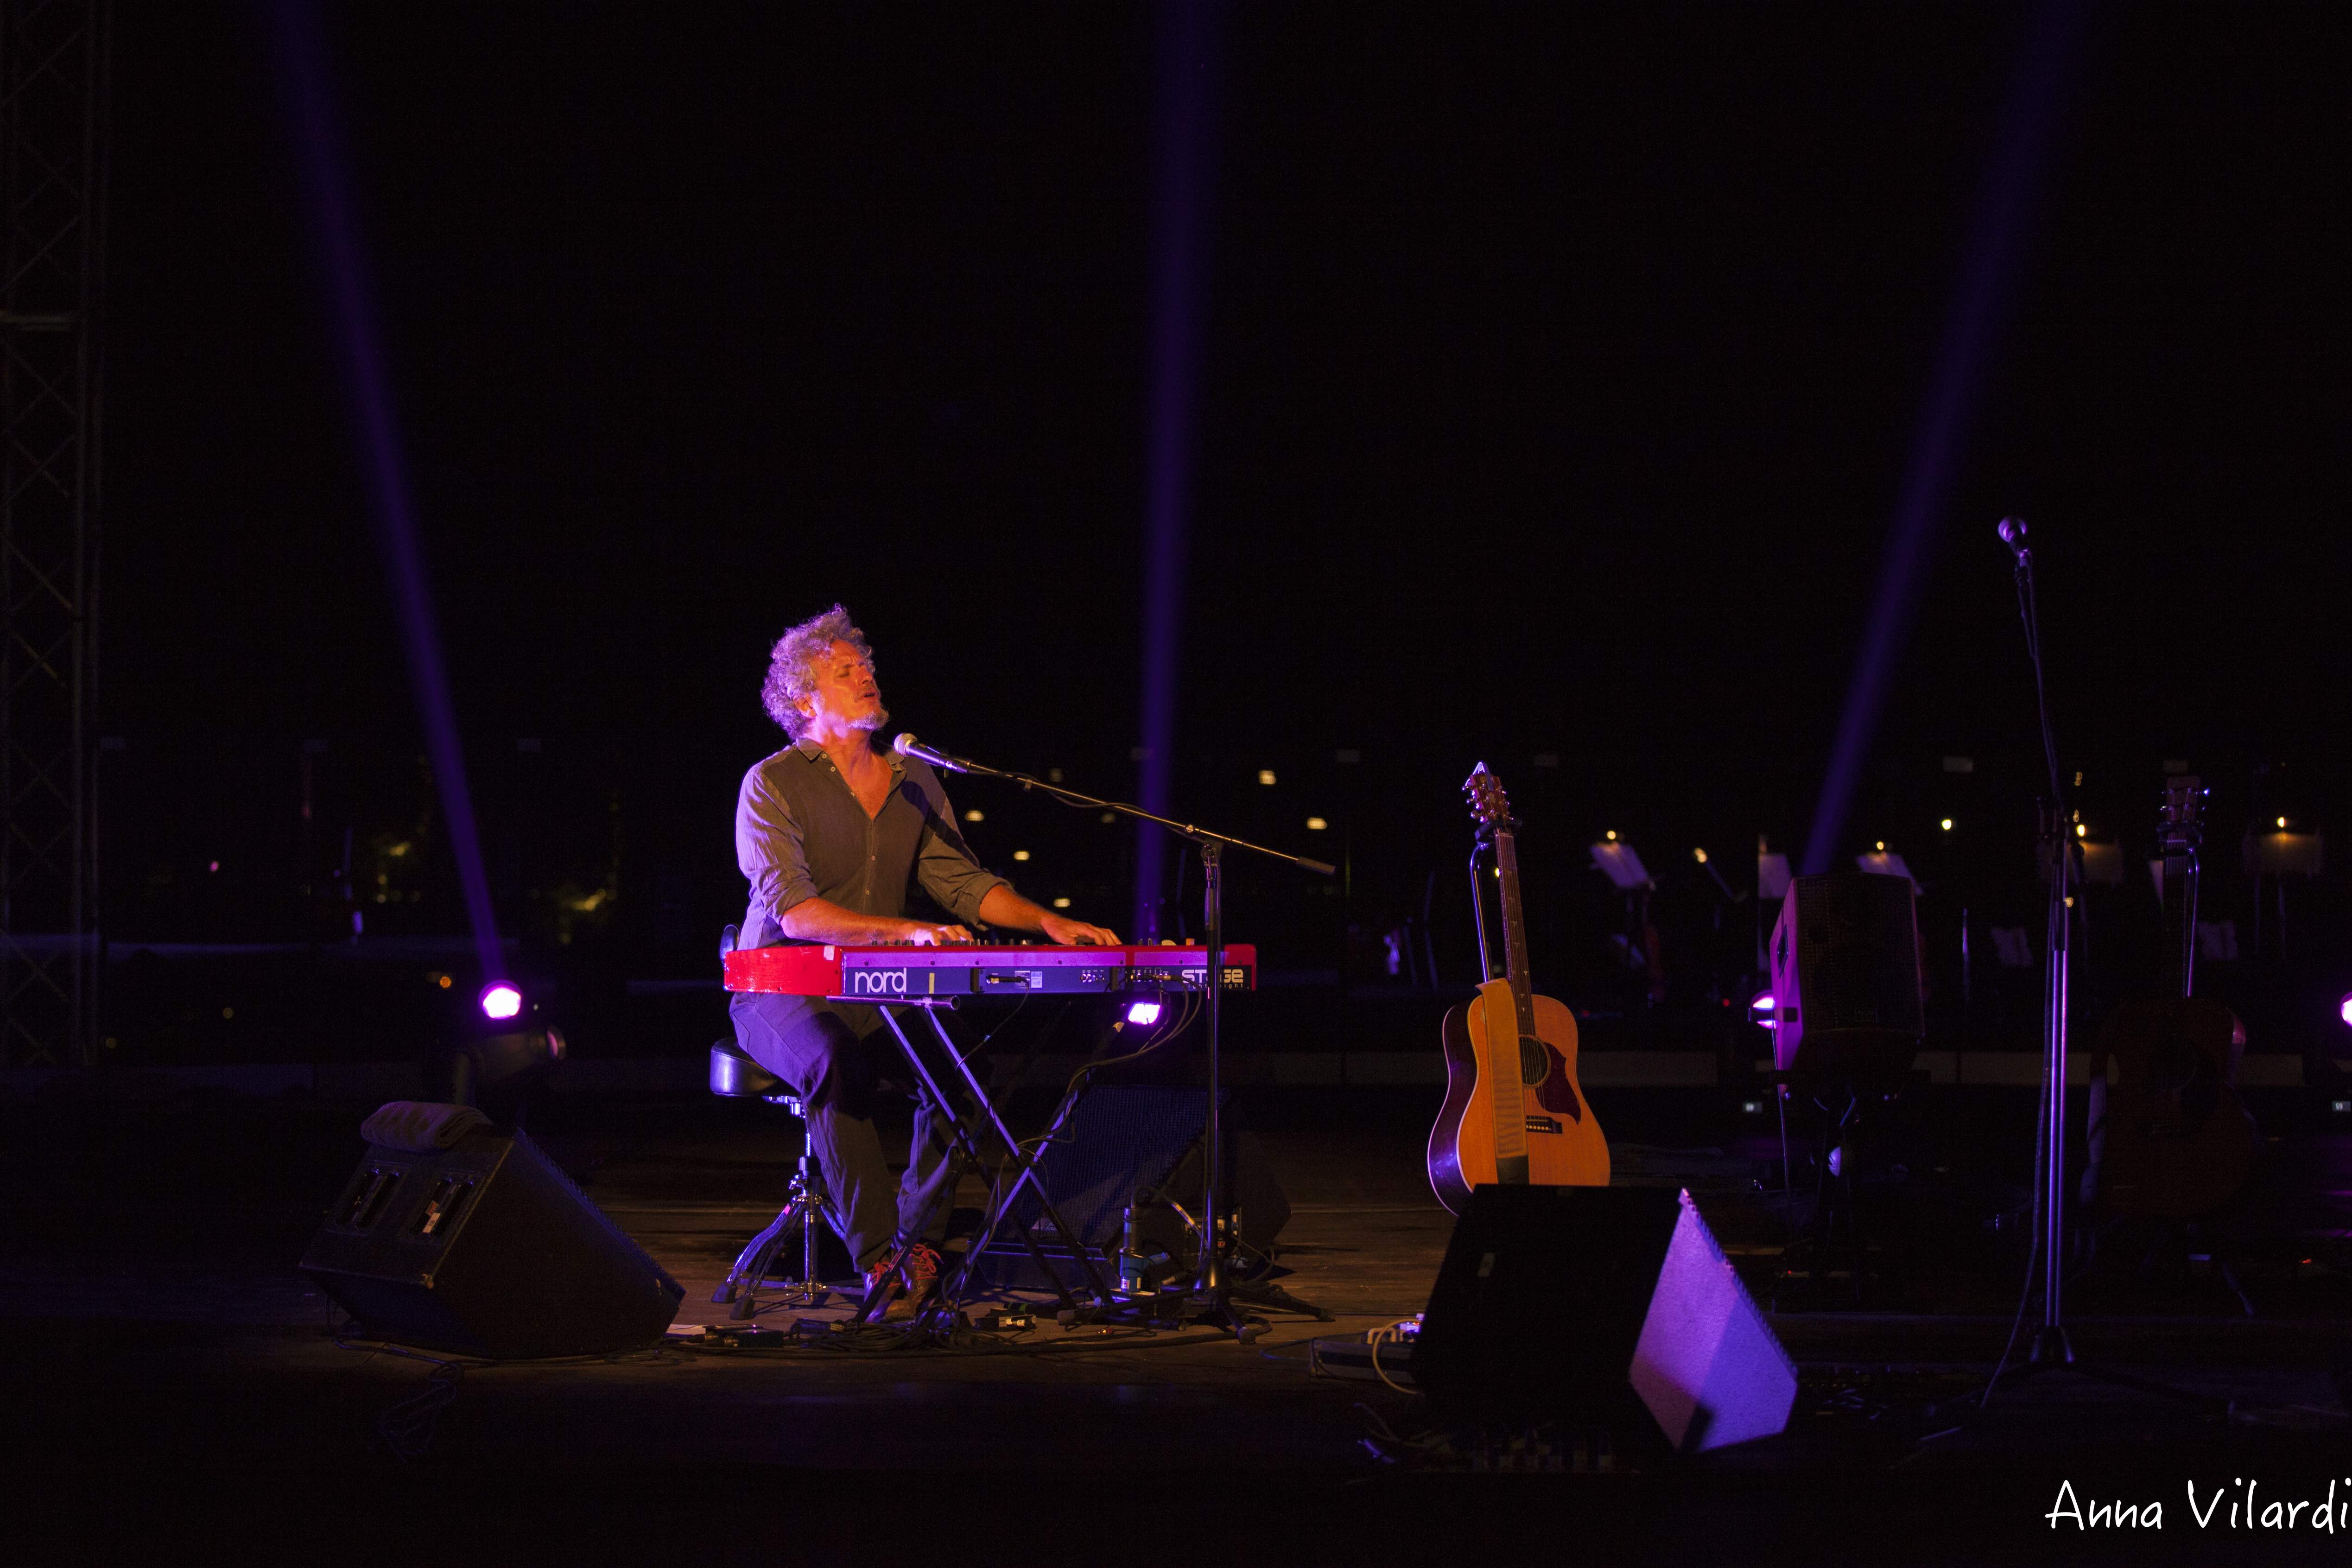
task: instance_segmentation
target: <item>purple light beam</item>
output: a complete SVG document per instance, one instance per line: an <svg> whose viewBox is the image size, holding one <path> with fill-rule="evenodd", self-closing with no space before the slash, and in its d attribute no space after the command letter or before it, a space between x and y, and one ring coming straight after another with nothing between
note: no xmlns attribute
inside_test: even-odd
<svg viewBox="0 0 2352 1568"><path fill-rule="evenodd" d="M1839 843L1916 604L1920 576L1941 522L1949 483L1979 399L1985 364L2011 297L2083 21L2081 0L2044 0L2029 25L1977 207L1911 452L1859 659L1853 671L1801 862L1804 875L1825 873L1836 858Z"/></svg>
<svg viewBox="0 0 2352 1568"><path fill-rule="evenodd" d="M1138 798L1144 810L1168 815L1180 679L1201 322L1215 157L1219 14L1214 0L1166 0L1155 8L1157 66L1151 368L1148 434L1145 577ZM1138 837L1133 930L1139 941L1157 941L1164 866L1164 830L1140 823Z"/></svg>
<svg viewBox="0 0 2352 1568"><path fill-rule="evenodd" d="M483 977L487 982L502 976L503 963L446 668L375 321L370 277L358 238L341 124L315 7L304 0L275 0L271 11L280 86L311 217L312 237L354 435L368 486L374 532L395 605L396 617Z"/></svg>

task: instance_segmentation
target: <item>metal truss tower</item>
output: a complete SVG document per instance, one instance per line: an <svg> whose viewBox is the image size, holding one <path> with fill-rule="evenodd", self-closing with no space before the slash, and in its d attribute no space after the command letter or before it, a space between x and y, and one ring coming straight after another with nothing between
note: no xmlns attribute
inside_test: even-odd
<svg viewBox="0 0 2352 1568"><path fill-rule="evenodd" d="M99 964L92 765L100 506L100 335L110 0L0 0L0 1066L93 1064Z"/></svg>

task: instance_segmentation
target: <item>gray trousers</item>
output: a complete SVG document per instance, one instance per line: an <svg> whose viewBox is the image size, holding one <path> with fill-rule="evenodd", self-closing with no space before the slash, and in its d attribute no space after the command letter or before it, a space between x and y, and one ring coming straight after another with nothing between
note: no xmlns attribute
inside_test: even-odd
<svg viewBox="0 0 2352 1568"><path fill-rule="evenodd" d="M902 1178L893 1181L873 1117L891 1086L913 1087L915 1074L877 1009L771 994L737 993L730 1008L738 1043L750 1056L793 1086L806 1106L809 1132L828 1190L850 1234L845 1239L860 1269L871 1267L897 1238L940 1243L945 1236L953 1194L927 1192L951 1170L952 1131L948 1121L918 1093L909 1161ZM901 1021L958 1115L972 1109L951 1064L939 1058L938 1043L919 1018Z"/></svg>

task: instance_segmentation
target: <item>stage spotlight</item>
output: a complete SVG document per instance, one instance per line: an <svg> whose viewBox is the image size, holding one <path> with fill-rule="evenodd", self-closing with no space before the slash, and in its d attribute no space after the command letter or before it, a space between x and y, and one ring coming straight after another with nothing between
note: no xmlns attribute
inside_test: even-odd
<svg viewBox="0 0 2352 1568"><path fill-rule="evenodd" d="M479 1005L485 1016L495 1021L509 1020L519 1016L523 1007L523 994L510 982L497 981L485 987L479 996Z"/></svg>
<svg viewBox="0 0 2352 1568"><path fill-rule="evenodd" d="M2352 1026L2352 993L2347 993L2339 1001L2338 1012L2340 1019L2348 1026Z"/></svg>
<svg viewBox="0 0 2352 1568"><path fill-rule="evenodd" d="M1156 1000L1143 999L1131 1002L1126 1010L1126 1022L1132 1026L1148 1027L1156 1024L1162 1014L1162 1004Z"/></svg>
<svg viewBox="0 0 2352 1568"><path fill-rule="evenodd" d="M1748 1016L1751 1023L1768 1029L1777 1027L1777 998L1771 991L1764 991L1753 996L1748 1005Z"/></svg>
<svg viewBox="0 0 2352 1568"><path fill-rule="evenodd" d="M1941 818L1940 826L1941 830L1947 832L1952 831L1954 824L1950 817Z"/></svg>

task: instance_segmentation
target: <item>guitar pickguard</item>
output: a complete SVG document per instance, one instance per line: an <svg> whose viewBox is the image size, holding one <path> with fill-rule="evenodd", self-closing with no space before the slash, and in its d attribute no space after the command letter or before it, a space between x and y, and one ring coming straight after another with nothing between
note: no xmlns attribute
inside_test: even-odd
<svg viewBox="0 0 2352 1568"><path fill-rule="evenodd" d="M1529 1043L1540 1049L1549 1059L1542 1065L1543 1076L1539 1082L1528 1080L1534 1089L1536 1102L1544 1109L1580 1122L1583 1120L1583 1110L1563 1054L1545 1041L1523 1041L1523 1050Z"/></svg>

